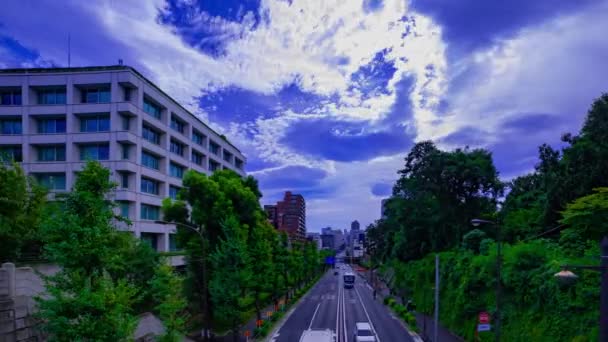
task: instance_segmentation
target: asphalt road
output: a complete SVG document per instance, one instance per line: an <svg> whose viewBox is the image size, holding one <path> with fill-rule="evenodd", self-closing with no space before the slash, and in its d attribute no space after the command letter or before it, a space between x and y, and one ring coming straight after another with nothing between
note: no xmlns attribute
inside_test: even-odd
<svg viewBox="0 0 608 342"><path fill-rule="evenodd" d="M405 342L413 340L405 328L389 309L378 300L374 300L372 290L361 277L357 276L354 289L343 289L342 275L344 270L340 269L340 276L335 276L333 270L329 270L302 300L282 326L273 336L272 341L279 342L298 342L304 330L311 329L329 329L336 333L336 342L354 342L354 331L356 322L370 322L376 333L378 342Z"/></svg>

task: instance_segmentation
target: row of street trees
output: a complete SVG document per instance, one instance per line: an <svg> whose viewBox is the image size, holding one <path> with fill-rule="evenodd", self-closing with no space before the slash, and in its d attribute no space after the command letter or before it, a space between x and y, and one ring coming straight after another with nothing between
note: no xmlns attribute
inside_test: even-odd
<svg viewBox="0 0 608 342"><path fill-rule="evenodd" d="M260 205L261 194L255 179L251 176L244 178L229 170L220 170L209 176L193 171L188 171L183 178L183 187L176 201L167 198L162 205L166 221L176 223L179 243L185 250L188 269L186 283L191 312L195 314L205 330L231 329L236 337L240 327L254 312L258 320L262 318L262 310L269 304L278 304L280 299L289 300L292 291L302 286L319 274L324 268L323 257L314 244L306 242L294 242L290 244L286 234L279 234L269 223Z"/></svg>
<svg viewBox="0 0 608 342"><path fill-rule="evenodd" d="M500 182L490 151L470 148L442 151L431 142L421 142L415 145L405 159L405 163L387 206L386 217L368 226L368 239L374 265L395 274L392 286L405 299L413 299L421 311L431 313L433 305L432 289L435 253L440 253L442 261L441 280L442 322L467 339L474 339L476 315L481 311L491 311L495 306L494 288L497 280L495 263L497 230L491 226L475 228L469 223L474 217L497 221L502 227L502 240L508 243L505 247L502 280L503 294L502 337L508 341L593 339L597 334L599 283L597 274L582 271L577 286L567 289L561 288L552 276L564 264L587 264L599 255L597 244L608 231L608 93L593 102L579 135L566 134L562 135L563 149L557 150L546 144L539 147L539 160L534 171L505 183ZM482 340L493 338L491 334L481 334Z"/></svg>

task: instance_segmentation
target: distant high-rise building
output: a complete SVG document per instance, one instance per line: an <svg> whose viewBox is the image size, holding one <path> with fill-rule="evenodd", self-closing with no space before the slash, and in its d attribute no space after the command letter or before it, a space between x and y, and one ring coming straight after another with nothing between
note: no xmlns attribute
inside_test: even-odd
<svg viewBox="0 0 608 342"><path fill-rule="evenodd" d="M356 220L351 223L351 231L356 231L360 230L360 223Z"/></svg>
<svg viewBox="0 0 608 342"><path fill-rule="evenodd" d="M268 219L278 230L287 232L291 240L303 241L306 237L306 210L305 201L302 195L297 194L293 194L289 191L286 191L283 200L276 203L276 205L265 205L264 209L268 215Z"/></svg>

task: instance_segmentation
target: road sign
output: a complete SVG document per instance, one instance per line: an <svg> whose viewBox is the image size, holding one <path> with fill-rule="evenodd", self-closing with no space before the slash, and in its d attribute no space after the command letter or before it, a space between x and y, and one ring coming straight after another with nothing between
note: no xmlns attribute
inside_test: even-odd
<svg viewBox="0 0 608 342"><path fill-rule="evenodd" d="M332 256L326 257L326 261L325 259L326 264L331 265L335 264L335 258Z"/></svg>
<svg viewBox="0 0 608 342"><path fill-rule="evenodd" d="M491 325L489 324L478 324L477 329L477 331L481 332L484 331L490 331L491 329Z"/></svg>
<svg viewBox="0 0 608 342"><path fill-rule="evenodd" d="M244 335L244 336L249 337L251 336L251 332L249 330L245 330Z"/></svg>
<svg viewBox="0 0 608 342"><path fill-rule="evenodd" d="M488 313L486 312L480 312L479 315L479 323L482 324L488 324L490 321L490 317Z"/></svg>

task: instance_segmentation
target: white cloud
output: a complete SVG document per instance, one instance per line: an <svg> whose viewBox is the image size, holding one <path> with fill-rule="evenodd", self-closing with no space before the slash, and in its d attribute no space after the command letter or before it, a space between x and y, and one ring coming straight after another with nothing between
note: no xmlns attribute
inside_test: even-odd
<svg viewBox="0 0 608 342"><path fill-rule="evenodd" d="M488 144L501 138L501 124L506 120L531 113L544 113L556 115L554 119L567 123L571 131L576 131L593 99L608 89L608 79L599 75L608 75L608 66L605 62L605 57L608 53L608 46L605 42L605 34L608 30L608 21L604 20L608 12L608 4L604 3L577 14L557 18L543 25L521 31L516 37L474 54L452 66L451 73L454 78L465 71L471 74L458 89L452 89L447 96L451 109L450 115L444 118L442 124L428 131L422 138L439 138L467 126L478 127L489 132ZM561 132L547 132L553 136L536 136L533 143L539 144L550 139L555 140Z"/></svg>

